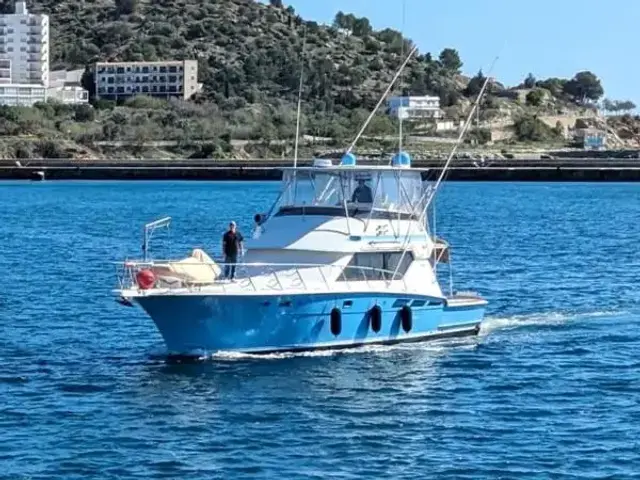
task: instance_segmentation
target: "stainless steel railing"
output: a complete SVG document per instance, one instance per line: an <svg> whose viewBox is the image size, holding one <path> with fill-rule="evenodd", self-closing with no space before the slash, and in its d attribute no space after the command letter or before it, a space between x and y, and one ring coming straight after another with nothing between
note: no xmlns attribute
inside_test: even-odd
<svg viewBox="0 0 640 480"><path fill-rule="evenodd" d="M258 292L265 291L329 291L343 285L347 290L360 290L383 285L390 286L392 282L399 282L404 291L409 291L408 285L402 276L398 275L392 280L394 271L361 266L346 266L325 264L279 263L266 263L260 262L246 263L240 262L236 264L235 283L224 278L225 267L233 264L218 263L173 261L169 260L137 261L116 262L116 274L120 290L132 289L143 290L138 284L137 273L143 270L151 270L155 278L155 284L150 290L160 289L164 290L185 289L190 291L219 290L225 293L244 291ZM201 269L210 270L211 274L209 279L195 278L187 272L181 271L181 267L197 266Z"/></svg>

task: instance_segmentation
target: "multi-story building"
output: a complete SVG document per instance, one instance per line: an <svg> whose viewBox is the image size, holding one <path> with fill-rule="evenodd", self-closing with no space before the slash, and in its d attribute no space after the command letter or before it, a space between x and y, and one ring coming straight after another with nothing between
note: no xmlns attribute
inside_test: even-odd
<svg viewBox="0 0 640 480"><path fill-rule="evenodd" d="M412 120L437 119L442 118L443 113L440 107L440 98L436 96L400 96L390 98L388 102L388 107L390 115L405 119Z"/></svg>
<svg viewBox="0 0 640 480"><path fill-rule="evenodd" d="M17 1L15 5L15 13L11 14L0 15L0 84L38 85L47 88L49 81L49 15L40 15L29 13L25 1Z"/></svg>
<svg viewBox="0 0 640 480"><path fill-rule="evenodd" d="M195 94L199 88L197 80L198 69L196 60L186 60L182 61L142 62L97 63L95 67L95 85L97 98L112 99L124 98L141 94L151 96L189 98Z"/></svg>

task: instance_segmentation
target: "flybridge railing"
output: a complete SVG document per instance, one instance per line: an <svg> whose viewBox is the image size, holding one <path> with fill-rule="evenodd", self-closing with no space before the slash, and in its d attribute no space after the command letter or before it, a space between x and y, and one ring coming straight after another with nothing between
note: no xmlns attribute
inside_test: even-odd
<svg viewBox="0 0 640 480"><path fill-rule="evenodd" d="M251 263L235 263L236 270L235 281L224 279L225 268L233 264L217 263L154 260L149 262L141 261L128 261L116 263L117 277L120 291L131 289L150 292L183 290L192 291L219 291L223 293L289 291L299 291L330 292L343 285L348 290L360 291L375 287L390 286L392 282L400 282L403 291L409 292L408 285L402 276L398 275L393 279L394 272L387 270L370 267L330 265L323 264ZM145 270L151 271L153 275L145 280L147 284L142 286L137 274ZM192 266L200 269L200 278L187 272Z"/></svg>

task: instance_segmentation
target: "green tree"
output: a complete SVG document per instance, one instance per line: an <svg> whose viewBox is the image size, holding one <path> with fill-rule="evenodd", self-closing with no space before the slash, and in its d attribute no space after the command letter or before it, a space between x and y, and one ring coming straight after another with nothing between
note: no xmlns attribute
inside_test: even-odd
<svg viewBox="0 0 640 480"><path fill-rule="evenodd" d="M129 15L135 13L137 6L137 0L115 0L116 12L119 15Z"/></svg>
<svg viewBox="0 0 640 480"><path fill-rule="evenodd" d="M558 138L558 132L534 116L526 115L518 119L514 123L514 129L516 137L518 141L532 141L534 142L554 140Z"/></svg>
<svg viewBox="0 0 640 480"><path fill-rule="evenodd" d="M597 101L601 98L604 92L601 82L597 76L591 72L587 71L583 71L576 74L573 78L564 85L564 92L572 97L577 101L583 103L589 100Z"/></svg>
<svg viewBox="0 0 640 480"><path fill-rule="evenodd" d="M450 48L446 48L440 53L439 60L440 62L445 69L451 72L458 73L461 69L463 65L457 50Z"/></svg>
<svg viewBox="0 0 640 480"><path fill-rule="evenodd" d="M88 66L87 66L81 77L81 85L84 89L88 91L89 96L90 100L94 98L96 94L95 81L95 75L92 69Z"/></svg>
<svg viewBox="0 0 640 480"><path fill-rule="evenodd" d="M528 89L533 89L536 85L536 79L531 72L530 72L524 81L524 87Z"/></svg>
<svg viewBox="0 0 640 480"><path fill-rule="evenodd" d="M345 28L345 15L342 11L338 11L335 17L333 22L333 26L337 28Z"/></svg>
<svg viewBox="0 0 640 480"><path fill-rule="evenodd" d="M554 78L550 78L548 79L536 82L536 84L539 88L543 88L549 91L553 96L557 98L563 96L566 85L568 81L566 79Z"/></svg>
<svg viewBox="0 0 640 480"><path fill-rule="evenodd" d="M636 108L636 104L631 101L628 100L624 101L619 101L618 104L618 109L622 111L628 111L635 110Z"/></svg>
<svg viewBox="0 0 640 480"><path fill-rule="evenodd" d="M74 117L76 122L92 122L95 118L95 112L94 108L90 105L86 104L82 104L75 107Z"/></svg>
<svg viewBox="0 0 640 480"><path fill-rule="evenodd" d="M541 106L545 98L544 90L540 89L532 89L526 96L526 104L532 106L537 107Z"/></svg>
<svg viewBox="0 0 640 480"><path fill-rule="evenodd" d="M352 30L353 34L359 37L365 37L372 33L373 30L368 19L363 17L364 18L357 18L354 22Z"/></svg>
<svg viewBox="0 0 640 480"><path fill-rule="evenodd" d="M483 74L481 69L469 82L465 90L465 95L471 97L475 96L479 94L487 78Z"/></svg>

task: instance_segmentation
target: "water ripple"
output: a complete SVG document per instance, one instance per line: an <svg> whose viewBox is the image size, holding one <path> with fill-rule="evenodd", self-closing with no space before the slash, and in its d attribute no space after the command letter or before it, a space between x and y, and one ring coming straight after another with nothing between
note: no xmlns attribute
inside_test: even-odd
<svg viewBox="0 0 640 480"><path fill-rule="evenodd" d="M160 337L143 313L121 308L108 297L115 280L108 262L140 251L139 225L166 214L174 216L172 255L179 255L200 244L213 250L228 220L234 218L246 232L256 211L263 211L279 186L275 184L154 182L124 183L46 182L42 184L0 184L0 235L4 246L0 267L5 274L0 301L0 426L0 479L286 478L293 479L430 478L474 479L493 478L633 478L640 470L640 387L637 326L640 322L635 226L640 218L640 191L633 185L449 184L439 199L439 233L452 243L456 288L478 290L491 301L487 319L478 338L419 345L359 348L352 351L256 356L221 353L194 364L167 363ZM252 192L251 209L237 200L246 198L244 190Z"/></svg>

